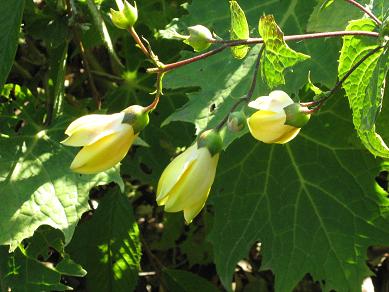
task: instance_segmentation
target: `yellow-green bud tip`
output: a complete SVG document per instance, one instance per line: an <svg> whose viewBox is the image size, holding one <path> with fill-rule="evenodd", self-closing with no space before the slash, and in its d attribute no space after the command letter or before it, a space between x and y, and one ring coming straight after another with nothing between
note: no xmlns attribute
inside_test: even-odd
<svg viewBox="0 0 389 292"><path fill-rule="evenodd" d="M126 123L131 125L133 127L135 135L141 131L148 125L149 121L149 111L144 107L138 105L134 105L129 107L122 111L125 113L122 123Z"/></svg>
<svg viewBox="0 0 389 292"><path fill-rule="evenodd" d="M308 109L307 107L303 107L298 103L294 103L289 105L284 108L284 111L286 115L286 119L285 124L288 125L298 128L302 127L308 122L310 118L310 114L306 113L305 111L309 110Z"/></svg>
<svg viewBox="0 0 389 292"><path fill-rule="evenodd" d="M206 147L209 151L212 157L213 156L218 153L220 153L223 148L223 142L219 132L216 131L212 129L213 130L208 130L202 133L198 138L197 142L198 148L205 147Z"/></svg>

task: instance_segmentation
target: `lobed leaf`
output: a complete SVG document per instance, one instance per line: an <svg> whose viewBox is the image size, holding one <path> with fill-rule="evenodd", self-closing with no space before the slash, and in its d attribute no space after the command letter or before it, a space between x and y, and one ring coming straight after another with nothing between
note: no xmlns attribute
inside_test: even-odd
<svg viewBox="0 0 389 292"><path fill-rule="evenodd" d="M265 46L265 50L261 59L261 72L263 77L266 81L267 85L272 88L285 83L284 72L285 68L291 67L300 62L310 58L310 56L294 51L287 45L283 39L283 34L272 15L267 15L260 18L258 31L264 40Z"/></svg>
<svg viewBox="0 0 389 292"><path fill-rule="evenodd" d="M381 161L376 159L361 149L351 123L346 101L340 96L334 96L334 100L328 102L325 108L306 125L296 139L284 146L262 144L249 137L240 140L229 147L221 157L218 174L212 192L215 211L215 219L210 239L213 244L217 270L225 287L229 287L236 262L246 256L255 241L260 241L263 256L261 269L271 269L275 275L275 291L291 291L308 271L316 281L323 281L323 291L359 291L363 278L370 274L366 264L366 249L371 245L386 244L389 240L389 232L387 228L389 217L389 203L386 192L379 188L374 178L381 169Z"/></svg>

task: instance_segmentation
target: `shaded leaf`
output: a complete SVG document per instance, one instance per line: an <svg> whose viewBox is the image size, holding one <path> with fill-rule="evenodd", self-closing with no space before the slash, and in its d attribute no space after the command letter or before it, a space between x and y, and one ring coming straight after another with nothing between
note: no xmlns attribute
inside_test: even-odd
<svg viewBox="0 0 389 292"><path fill-rule="evenodd" d="M310 58L309 56L295 51L288 46L283 39L283 33L276 23L274 18L271 14L267 16L261 16L259 23L259 32L264 40L265 46L265 50L261 59L261 69L262 75L269 87L272 88L285 83L284 72L285 68L291 67L300 62Z"/></svg>
<svg viewBox="0 0 389 292"><path fill-rule="evenodd" d="M114 190L107 192L103 198L99 203L97 210L89 220L79 225L76 230L75 237L66 249L75 260L83 265L88 272L86 277L88 291L132 291L136 285L141 255L141 251L139 235L139 230L132 212L132 207L128 198L121 194L119 188L115 188Z"/></svg>

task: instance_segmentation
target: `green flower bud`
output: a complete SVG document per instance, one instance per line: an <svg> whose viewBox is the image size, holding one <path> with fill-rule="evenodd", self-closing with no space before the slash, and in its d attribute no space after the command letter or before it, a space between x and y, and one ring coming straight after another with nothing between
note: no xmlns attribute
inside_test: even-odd
<svg viewBox="0 0 389 292"><path fill-rule="evenodd" d="M212 129L213 130L208 130L204 132L198 137L197 144L198 148L206 147L209 151L212 157L216 154L220 153L223 148L223 142L219 132L216 131Z"/></svg>
<svg viewBox="0 0 389 292"><path fill-rule="evenodd" d="M286 115L286 119L285 124L288 125L298 128L300 128L304 126L309 120L311 115L304 112L308 110L308 108L302 106L298 103L293 103L283 108Z"/></svg>
<svg viewBox="0 0 389 292"><path fill-rule="evenodd" d="M199 52L205 50L210 47L211 43L214 39L212 34L210 30L204 26L200 25L198 25L194 26L188 27L188 32L189 30L190 36L183 42L193 47L194 51Z"/></svg>
<svg viewBox="0 0 389 292"><path fill-rule="evenodd" d="M119 7L120 10L118 11L111 9L110 12L110 16L112 21L115 26L121 29L126 29L126 30L132 27L133 27L136 22L138 17L138 13L135 1L133 6L126 1L124 0L123 7Z"/></svg>
<svg viewBox="0 0 389 292"><path fill-rule="evenodd" d="M241 111L236 111L238 112L234 112L230 113L228 119L227 123L227 127L230 131L234 132L238 132L240 131L245 127L246 123L246 118L245 114Z"/></svg>
<svg viewBox="0 0 389 292"><path fill-rule="evenodd" d="M132 126L135 134L139 133L141 131L148 125L149 121L149 111L144 107L137 105L133 105L122 111L125 113L122 123L126 123Z"/></svg>

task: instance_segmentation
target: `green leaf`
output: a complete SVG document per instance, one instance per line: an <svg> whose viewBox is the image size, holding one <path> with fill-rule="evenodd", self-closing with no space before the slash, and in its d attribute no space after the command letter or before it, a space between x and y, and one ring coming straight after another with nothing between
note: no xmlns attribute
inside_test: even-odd
<svg viewBox="0 0 389 292"><path fill-rule="evenodd" d="M237 2L233 0L229 2L230 4L231 23L230 34L230 40L249 39L249 28L245 14ZM242 59L246 56L250 46L239 46L231 47L231 51L234 57L238 59Z"/></svg>
<svg viewBox="0 0 389 292"><path fill-rule="evenodd" d="M64 139L64 130L73 118L65 117L57 121L49 128L43 128L40 122L33 118L44 114L44 108L34 107L35 99L28 90L13 85L11 92L15 95L8 106L2 109L2 115L0 119L0 143L1 147L0 156L0 197L3 202L0 206L0 244L10 244L10 250L14 250L23 239L30 237L39 226L48 225L63 231L65 238L65 245L69 242L79 219L83 213L89 209L88 203L89 191L92 187L114 181L122 184L118 166L105 172L94 175L82 175L71 172L68 168L76 153L77 149L64 146L59 142ZM21 111L19 115L15 114L14 109Z"/></svg>
<svg viewBox="0 0 389 292"><path fill-rule="evenodd" d="M350 105L353 112L353 123L365 147L374 155L389 158L389 148L382 139L375 131L375 123L381 107L384 91L385 79L389 66L387 52L383 53L383 49L367 59L347 78L343 85L349 100ZM376 41L368 38L347 36L346 35L339 60L339 78L341 78L362 58L370 51L376 48L378 45ZM347 30L361 30L372 31L375 27L374 21L368 19L354 20L347 26Z"/></svg>
<svg viewBox="0 0 389 292"><path fill-rule="evenodd" d="M70 290L72 288L60 283L61 277L61 273L54 268L51 263L44 263L25 255L24 250L18 249L13 254L8 254L7 249L4 247L0 246L0 288L4 291L17 291L30 292L53 291L59 291Z"/></svg>
<svg viewBox="0 0 389 292"><path fill-rule="evenodd" d="M132 291L136 285L141 256L141 250L138 227L132 212L132 206L129 200L116 188L106 193L92 217L88 220L77 227L74 238L66 249L74 259L85 267L88 272L87 277L87 291Z"/></svg>
<svg viewBox="0 0 389 292"><path fill-rule="evenodd" d="M18 39L25 1L23 0L2 0L0 3L0 32L1 30L0 39L0 90L1 90L5 82L12 67L15 56L18 43Z"/></svg>
<svg viewBox="0 0 389 292"><path fill-rule="evenodd" d="M24 242L25 248L21 246L13 253L8 254L6 246L0 246L0 286L3 291L7 291L6 287L16 291L34 291L71 290L70 288L60 283L61 275L70 275L78 277L84 276L86 272L82 267L70 259L68 255L64 254L63 248L64 248L63 234L58 230L53 229L48 226L41 226L35 233L33 237ZM52 262L48 262L49 257L52 256L53 248L58 251L62 258L56 260L56 267Z"/></svg>
<svg viewBox="0 0 389 292"><path fill-rule="evenodd" d="M307 124L293 141L285 145L265 145L249 137L240 140L231 145L221 158L218 168L218 175L210 195L214 199L215 215L213 229L210 237L213 247L217 270L225 287L229 287L236 262L247 256L251 247L256 241L260 241L263 257L261 269L271 269L275 274L275 291L291 291L305 274L309 272L317 281L325 280L324 291L359 291L363 278L370 274L366 264L366 248L371 245L387 244L389 240L389 203L386 193L375 183L375 178L380 169L381 161L375 159L360 147L351 122L347 102L342 96L338 95L327 103L325 108Z"/></svg>
<svg viewBox="0 0 389 292"><path fill-rule="evenodd" d="M310 15L307 27L308 32L322 32L340 30L344 30L350 20L362 18L363 12L358 9L354 7L349 3L345 1L327 1L328 3L325 9L322 8L324 4L318 3L311 15ZM331 3L332 5L328 7Z"/></svg>
<svg viewBox="0 0 389 292"><path fill-rule="evenodd" d="M167 74L164 79L166 86L174 89L183 88L190 88L188 95L189 101L170 116L164 123L165 125L175 121L183 121L195 124L197 133L206 128L213 127L221 121L238 98L246 94L249 89L253 71L253 66L260 47L256 46L249 51L248 55L243 61L234 59L227 50L206 59L177 69ZM341 38L307 40L303 42L291 42L287 43L295 50L303 50L312 57L309 61L300 63L293 67L293 71L287 68L285 78L287 84L278 87L292 95L297 94L306 81L309 70L314 81L320 80L321 85L330 88L334 86L337 76L337 59L341 44ZM304 34L308 18L317 2L308 0L274 2L270 0L261 1L247 0L244 5L248 22L256 23L258 19L258 12L274 15L283 31L287 34ZM229 7L225 2L216 0L204 1L194 0L188 8L188 15L174 22L179 25L200 23L209 27L213 27L216 33L226 40L229 36L225 28L230 26ZM259 80L253 97L269 94L269 89ZM226 147L235 139L247 132L243 131L236 135L227 131L225 143ZM187 58L192 57L196 54L183 52L181 58ZM295 17L301 13L307 17Z"/></svg>
<svg viewBox="0 0 389 292"><path fill-rule="evenodd" d="M283 33L276 23L274 17L270 15L260 17L259 26L259 33L264 38L265 50L261 59L261 69L262 75L269 87L272 88L285 83L284 72L285 68L291 67L300 62L310 58L310 56L300 53L290 49L283 39Z"/></svg>
<svg viewBox="0 0 389 292"><path fill-rule="evenodd" d="M213 292L220 291L208 281L192 273L186 271L169 269L165 269L163 272L163 277L167 286L169 292L170 291L195 292L201 291L204 292Z"/></svg>

